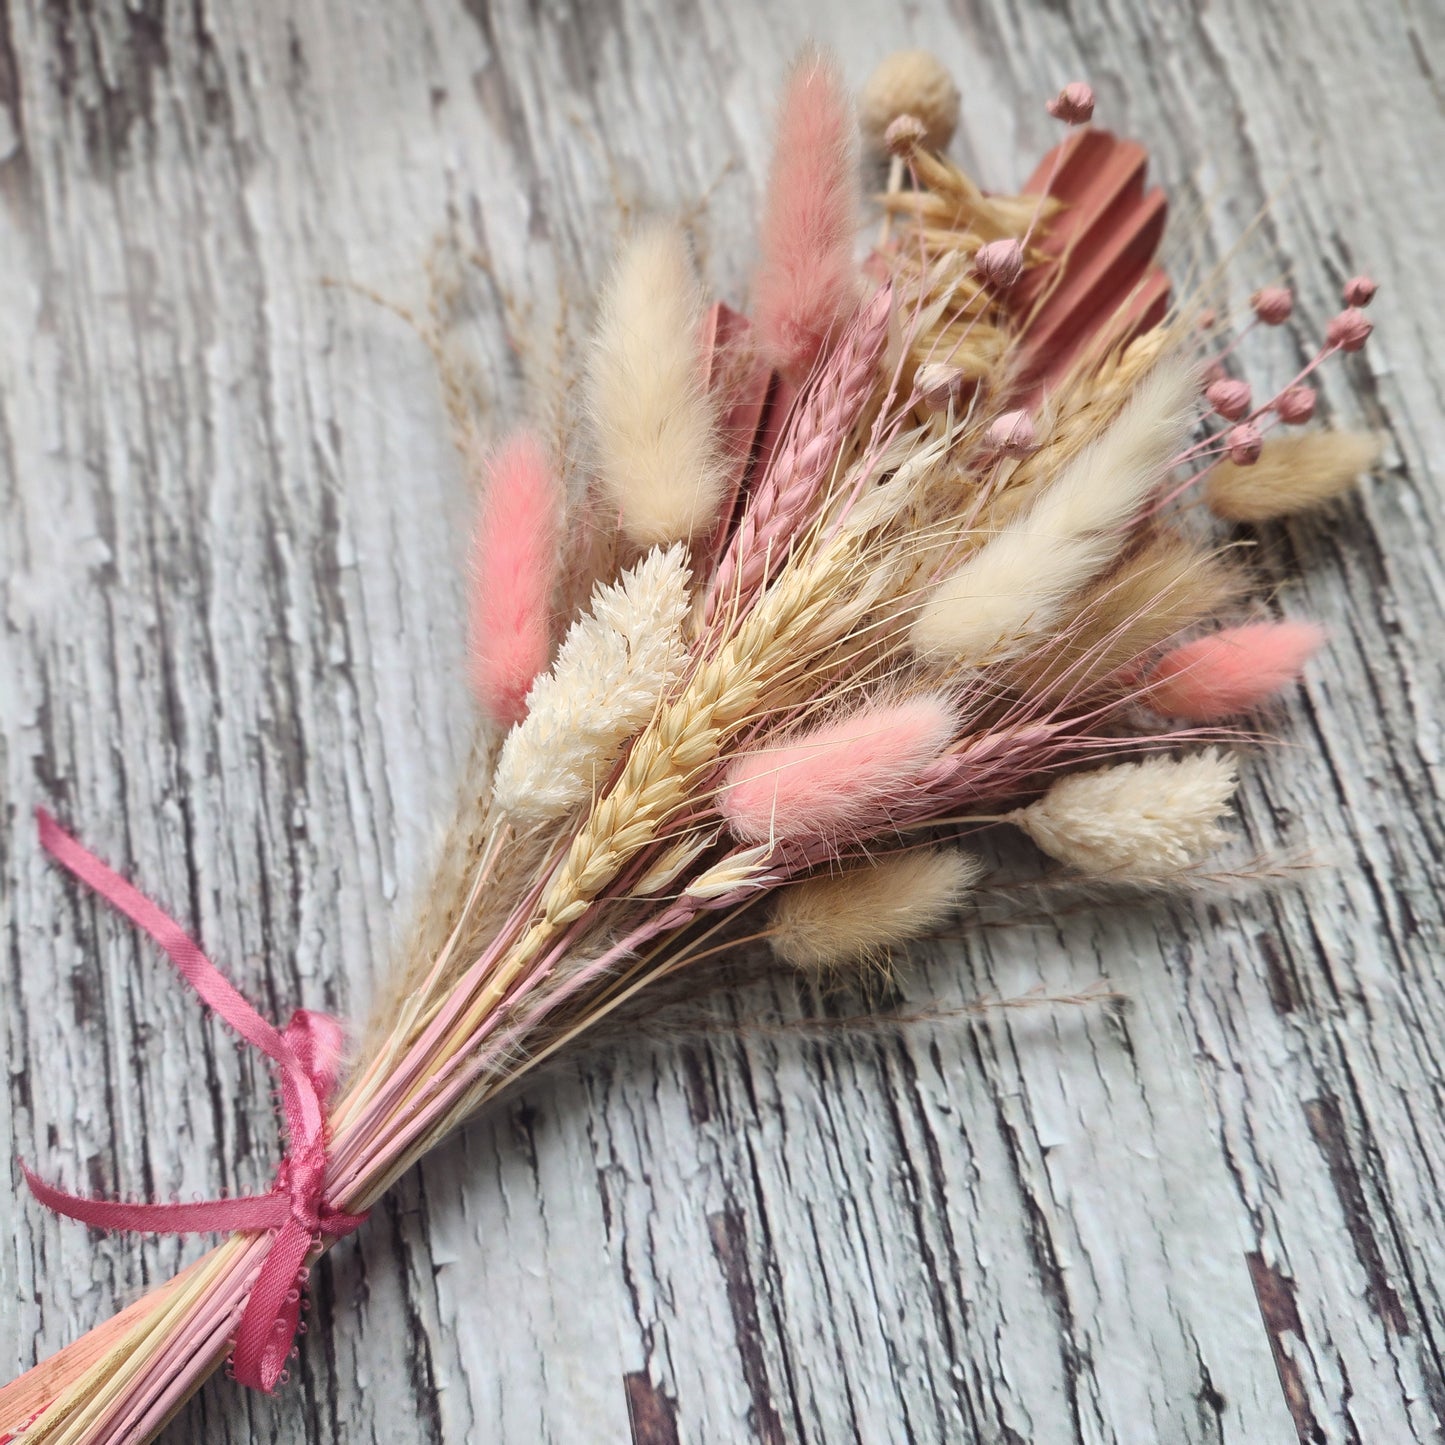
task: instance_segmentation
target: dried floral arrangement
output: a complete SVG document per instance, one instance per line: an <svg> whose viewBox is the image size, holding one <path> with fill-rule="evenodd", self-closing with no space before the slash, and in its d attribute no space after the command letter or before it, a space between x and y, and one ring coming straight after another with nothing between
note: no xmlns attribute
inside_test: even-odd
<svg viewBox="0 0 1445 1445"><path fill-rule="evenodd" d="M288 1142L273 1188L261 1195L193 1204L123 1204L69 1195L26 1170L42 1204L102 1228L228 1232L229 1238L189 1268L0 1392L0 1438L73 1444L149 1440L222 1362L242 1384L273 1390L295 1345L307 1270L422 1153L519 1077L665 980L688 981L741 940L766 939L779 962L818 978L870 964L950 918L985 872L966 839L982 828L1015 827L1067 870L1104 884L1163 886L1186 876L1222 838L1249 716L1293 681L1324 638L1314 625L1267 616L1245 562L1216 522L1255 523L1326 502L1372 466L1370 436L1292 429L1312 420L1314 368L1366 343L1373 282L1356 276L1309 365L1262 401L1229 368L1238 336L1199 298L1179 304L1155 258L1166 214L1141 147L1093 127L1089 87L1070 84L1047 107L1068 132L1017 195L988 195L945 158L960 98L936 59L913 51L883 62L855 107L830 59L810 51L795 65L782 97L749 318L706 299L681 229L649 223L627 238L599 304L587 360L586 474L570 488L539 436L462 440L479 485L468 645L483 731L415 931L344 1068L341 1027L303 1010L282 1031L263 1021L173 920L42 814L41 842L56 860L157 940L206 1003L278 1066ZM859 131L882 174L881 229L859 265ZM1243 330L1288 319L1292 293L1277 285L1254 293Z"/></svg>

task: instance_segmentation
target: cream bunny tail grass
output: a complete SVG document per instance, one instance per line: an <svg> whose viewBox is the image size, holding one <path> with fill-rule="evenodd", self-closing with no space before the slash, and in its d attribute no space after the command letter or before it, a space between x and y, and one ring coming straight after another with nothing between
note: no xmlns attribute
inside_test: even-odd
<svg viewBox="0 0 1445 1445"><path fill-rule="evenodd" d="M625 243L603 296L588 371L588 395L601 487L628 538L642 547L690 538L715 522L725 483L725 468L716 435L715 407L705 385L698 329L705 307L685 238L675 226L659 222L647 225Z"/></svg>
<svg viewBox="0 0 1445 1445"><path fill-rule="evenodd" d="M1044 852L1086 874L1135 881L1162 881L1194 865L1229 835L1219 821L1228 810L1236 787L1237 769L1234 757L1215 748L1177 758L1158 757L1065 776L1054 783L1041 799L1009 816Z"/></svg>
<svg viewBox="0 0 1445 1445"><path fill-rule="evenodd" d="M1382 452L1381 438L1369 433L1332 430L1266 439L1258 459L1248 466L1225 460L1212 470L1204 487L1207 504L1216 515L1227 520L1246 523L1262 522L1318 506L1347 490L1376 465Z"/></svg>
<svg viewBox="0 0 1445 1445"><path fill-rule="evenodd" d="M923 935L943 922L985 870L980 860L955 848L905 852L782 888L772 911L771 946L781 959L799 969L815 972L884 955L888 949Z"/></svg>
<svg viewBox="0 0 1445 1445"><path fill-rule="evenodd" d="M1059 623L1070 597L1105 569L1117 554L1123 539L1120 529L1137 512L1182 444L1194 409L1199 383L1195 369L1179 358L1162 360L1138 386L1135 396L1109 428L1070 463L1025 515L1007 524L932 593L913 626L910 640L918 654L934 662L953 660L973 667L1004 660Z"/></svg>

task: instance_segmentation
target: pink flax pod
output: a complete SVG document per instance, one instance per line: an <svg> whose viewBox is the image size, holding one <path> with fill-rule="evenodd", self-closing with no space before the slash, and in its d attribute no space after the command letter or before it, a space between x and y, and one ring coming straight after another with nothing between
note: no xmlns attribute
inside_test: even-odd
<svg viewBox="0 0 1445 1445"><path fill-rule="evenodd" d="M471 547L469 611L469 656L471 685L486 715L499 726L510 727L526 715L525 699L535 677L548 665L551 639L551 601L556 575L562 493L543 445L532 433L520 432L503 444L484 464L484 489Z"/></svg>
<svg viewBox="0 0 1445 1445"><path fill-rule="evenodd" d="M1342 296L1347 308L1362 308L1368 306L1377 293L1378 286L1374 279L1364 273L1349 279L1344 286Z"/></svg>
<svg viewBox="0 0 1445 1445"><path fill-rule="evenodd" d="M909 797L926 769L936 762L952 736L956 721L952 707L940 697L925 695L895 704L870 703L843 719L793 734L788 740L741 755L728 768L717 804L733 835L745 843L822 841L830 844L865 836L885 824L895 806Z"/></svg>
<svg viewBox="0 0 1445 1445"><path fill-rule="evenodd" d="M1259 458L1263 449L1263 437L1258 427L1249 422L1243 422L1231 428L1225 435L1224 440L1225 450L1230 461L1239 466L1253 465Z"/></svg>
<svg viewBox="0 0 1445 1445"><path fill-rule="evenodd" d="M855 127L848 94L833 61L814 51L798 61L785 87L778 118L776 144L767 190L760 239L762 260L754 282L754 321L763 356L792 382L804 380L857 300L859 288L851 254L858 207L853 141Z"/></svg>
<svg viewBox="0 0 1445 1445"><path fill-rule="evenodd" d="M988 284L1002 290L1011 289L1019 280L1025 267L1025 255L1021 244L1017 239L1003 238L986 244L980 247L974 257L974 270Z"/></svg>
<svg viewBox="0 0 1445 1445"><path fill-rule="evenodd" d="M1361 308L1351 307L1339 313L1329 322L1326 335L1327 345L1348 352L1356 352L1362 349L1373 329L1373 324Z"/></svg>
<svg viewBox="0 0 1445 1445"><path fill-rule="evenodd" d="M1035 426L1029 413L1024 410L1012 410L997 417L986 429L985 440L988 445L1006 456L1023 456L1038 450L1039 445Z"/></svg>
<svg viewBox="0 0 1445 1445"><path fill-rule="evenodd" d="M1214 633L1172 649L1156 665L1146 681L1148 706L1163 716L1201 723L1250 712L1296 680L1305 664L1326 640L1324 630L1313 623L1286 621L1248 624Z"/></svg>
<svg viewBox="0 0 1445 1445"><path fill-rule="evenodd" d="M1235 379L1223 378L1212 382L1206 389L1205 396L1218 415L1235 422L1250 412L1252 404L1252 392L1248 382Z"/></svg>
<svg viewBox="0 0 1445 1445"><path fill-rule="evenodd" d="M1087 123L1092 117L1095 106L1095 97L1092 88L1084 82L1071 82L1063 87L1056 97L1047 102L1046 109L1051 116L1071 126Z"/></svg>
<svg viewBox="0 0 1445 1445"><path fill-rule="evenodd" d="M1289 287L1273 286L1256 291L1250 299L1252 308L1257 318L1266 325L1275 326L1283 324L1292 314L1294 303L1293 293Z"/></svg>
<svg viewBox="0 0 1445 1445"><path fill-rule="evenodd" d="M1273 407L1282 422L1289 425L1299 425L1311 420L1316 408L1317 394L1313 388L1302 384L1295 384L1284 389L1274 400Z"/></svg>

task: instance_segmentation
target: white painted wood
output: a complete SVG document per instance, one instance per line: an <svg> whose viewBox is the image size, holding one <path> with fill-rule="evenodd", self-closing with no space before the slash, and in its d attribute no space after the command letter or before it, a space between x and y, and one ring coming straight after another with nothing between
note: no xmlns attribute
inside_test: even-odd
<svg viewBox="0 0 1445 1445"><path fill-rule="evenodd" d="M536 302L521 332L544 339L559 296L586 297L608 257L618 204L679 209L715 185L700 230L718 293L742 299L771 98L788 56L810 32L831 39L858 81L885 49L925 43L955 68L966 97L958 152L994 185L1020 177L1054 134L1039 99L1077 74L1097 84L1101 119L1148 140L1211 262L1269 207L1231 272L1239 295L1293 267L1301 325L1249 349L1257 373L1279 377L1329 315L1342 276L1367 264L1384 282L1371 349L1324 381L1334 414L1389 433L1388 471L1335 513L1260 538L1291 609L1324 618L1336 640L1248 775L1240 849L1309 849L1328 864L1300 891L1073 913L928 949L908 993L946 1000L1111 979L1131 1008L1004 1013L979 1024L852 1040L747 1034L684 1047L642 1042L564 1064L427 1161L323 1267L296 1381L273 1402L214 1381L167 1433L167 1440L793 1442L1388 1442L1438 1439L1445 1408L1440 1062L1442 535L1445 298L1439 271L1445 12L1430 3L1222 3L896 4L299 0L246 4L15 0L0 13L0 745L3 749L4 1149L77 1186L154 1195L262 1185L275 1165L265 1072L203 1021L156 954L42 863L28 814L44 802L193 926L242 987L278 1014L300 1003L357 1013L403 922L469 731L458 619L465 498L426 351L396 319L322 279L347 278L419 305L431 241L448 228L492 270L469 284L459 337L501 422L528 405L503 298ZM90 1236L22 1198L16 1168L0 1202L0 1356L27 1366L196 1253L199 1244Z"/></svg>

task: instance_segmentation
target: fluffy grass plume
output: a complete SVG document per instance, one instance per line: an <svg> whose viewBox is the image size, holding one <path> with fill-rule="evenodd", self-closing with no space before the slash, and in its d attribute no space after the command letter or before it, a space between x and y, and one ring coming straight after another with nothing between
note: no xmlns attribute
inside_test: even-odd
<svg viewBox="0 0 1445 1445"><path fill-rule="evenodd" d="M1041 799L1009 816L1044 852L1086 874L1132 881L1162 881L1195 864L1228 836L1220 824L1234 794L1237 774L1234 758L1216 748L1176 758L1156 757L1066 776L1055 782Z"/></svg>
<svg viewBox="0 0 1445 1445"><path fill-rule="evenodd" d="M1052 697L1074 694L1098 684L1136 684L1138 665L1163 646L1207 618L1217 615L1240 596L1246 585L1242 571L1223 553L1206 549L1177 532L1165 528L1153 534L1080 595L1075 615L1059 629L1058 635L1021 660L1014 672L1019 684L1037 688Z"/></svg>
<svg viewBox="0 0 1445 1445"><path fill-rule="evenodd" d="M616 511L623 532L635 545L648 546L689 538L714 524L725 484L725 469L717 436L714 404L707 390L701 361L699 326L705 307L686 241L676 226L659 222L643 227L625 243L601 299L588 373L588 394L602 493Z"/></svg>
<svg viewBox="0 0 1445 1445"><path fill-rule="evenodd" d="M910 640L917 653L930 660L980 665L1003 660L1058 623L1070 596L1098 575L1116 556L1122 540L1121 527L1136 513L1179 446L1194 408L1198 380L1192 368L1178 359L1166 359L1140 383L1134 397L1102 435L1070 462L1025 515L1009 523L933 591L913 626Z"/></svg>
<svg viewBox="0 0 1445 1445"><path fill-rule="evenodd" d="M739 755L729 767L718 805L733 834L743 842L759 843L775 838L792 842L847 839L887 818L891 803L907 793L923 771L938 758L957 724L953 707L940 697L925 695L897 703L869 703L845 718L797 733L786 741Z"/></svg>
<svg viewBox="0 0 1445 1445"><path fill-rule="evenodd" d="M689 569L684 548L676 543L669 550L654 549L614 584L597 586L590 613L572 624L551 670L538 679L527 699L528 717L505 739L494 775L493 796L497 806L517 820L532 821L558 817L590 798L624 743L652 715L665 689L678 677L686 655L681 632L688 607Z"/></svg>
<svg viewBox="0 0 1445 1445"><path fill-rule="evenodd" d="M510 727L526 714L525 699L535 677L547 664L551 643L551 600L556 580L562 496L543 443L531 433L519 432L480 464L484 474L481 503L471 545L469 612L469 669L472 686L484 713L499 726Z"/></svg>
<svg viewBox="0 0 1445 1445"><path fill-rule="evenodd" d="M1204 487L1207 504L1217 516L1235 522L1258 523L1312 508L1346 491L1375 466L1382 451L1380 439L1370 433L1332 430L1300 435L1274 437L1266 440L1258 460L1244 467L1225 460L1212 470Z"/></svg>
<svg viewBox="0 0 1445 1445"><path fill-rule="evenodd" d="M1161 715L1196 722L1207 722L1251 711L1295 681L1305 664L1325 642L1326 633L1316 623L1286 621L1253 623L1220 631L1173 648L1156 664L1146 682L1148 705Z"/></svg>
<svg viewBox="0 0 1445 1445"><path fill-rule="evenodd" d="M984 871L981 861L954 848L904 852L834 874L820 875L781 890L772 911L771 947L782 960L805 971L817 971L882 956L891 948L929 932L945 920Z"/></svg>
<svg viewBox="0 0 1445 1445"><path fill-rule="evenodd" d="M791 381L800 382L817 362L830 337L857 300L859 283L851 252L859 212L852 104L834 60L817 50L805 52L791 71L782 97L760 235L761 262L753 286L753 312L760 346L766 359Z"/></svg>

